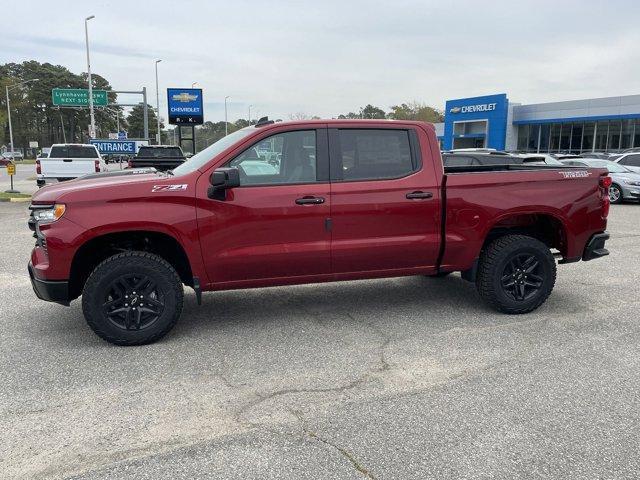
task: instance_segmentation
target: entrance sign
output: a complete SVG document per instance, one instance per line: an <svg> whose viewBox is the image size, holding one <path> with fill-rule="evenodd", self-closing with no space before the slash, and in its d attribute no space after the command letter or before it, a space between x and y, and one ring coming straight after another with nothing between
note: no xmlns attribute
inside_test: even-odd
<svg viewBox="0 0 640 480"><path fill-rule="evenodd" d="M93 140L90 140L90 143L96 146L100 154L105 155L135 155L137 152L136 141L132 140L133 141L125 140L127 141L118 140L97 139Z"/></svg>
<svg viewBox="0 0 640 480"><path fill-rule="evenodd" d="M70 89L54 88L52 91L52 102L54 106L71 107L87 107L89 104L88 97L88 89ZM107 106L108 104L107 90L92 90L93 102L94 106Z"/></svg>
<svg viewBox="0 0 640 480"><path fill-rule="evenodd" d="M167 98L169 123L176 125L199 125L203 123L203 110L202 89L184 88L186 89L172 88L167 88Z"/></svg>

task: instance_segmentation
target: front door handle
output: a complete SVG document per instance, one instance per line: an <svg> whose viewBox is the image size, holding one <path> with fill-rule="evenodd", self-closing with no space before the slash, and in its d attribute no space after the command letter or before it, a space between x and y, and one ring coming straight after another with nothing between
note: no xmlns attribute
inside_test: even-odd
<svg viewBox="0 0 640 480"><path fill-rule="evenodd" d="M413 191L415 192L407 193L405 198L410 199L428 199L433 197L433 195L431 192Z"/></svg>
<svg viewBox="0 0 640 480"><path fill-rule="evenodd" d="M310 205L320 204L324 203L325 199L322 197L304 196L306 197L299 198L295 200L295 203L299 205L307 205L312 204Z"/></svg>

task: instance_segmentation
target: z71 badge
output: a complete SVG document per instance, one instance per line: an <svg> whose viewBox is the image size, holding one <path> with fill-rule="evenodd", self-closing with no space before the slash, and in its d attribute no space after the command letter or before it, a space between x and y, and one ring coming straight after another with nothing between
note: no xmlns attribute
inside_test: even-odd
<svg viewBox="0 0 640 480"><path fill-rule="evenodd" d="M186 184L173 184L171 185L157 185L153 186L152 191L152 193L159 192L166 192L183 191L187 190L188 185Z"/></svg>

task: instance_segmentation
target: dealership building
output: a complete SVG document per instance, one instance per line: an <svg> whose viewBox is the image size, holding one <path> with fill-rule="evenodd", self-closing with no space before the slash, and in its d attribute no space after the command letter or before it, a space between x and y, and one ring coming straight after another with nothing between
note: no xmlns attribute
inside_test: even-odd
<svg viewBox="0 0 640 480"><path fill-rule="evenodd" d="M447 100L445 108L445 122L436 125L436 130L442 149L465 148L494 148L500 150L539 152L560 152L617 151L640 146L640 95L623 96L533 104L523 104L510 102L506 94L498 94L477 97Z"/></svg>

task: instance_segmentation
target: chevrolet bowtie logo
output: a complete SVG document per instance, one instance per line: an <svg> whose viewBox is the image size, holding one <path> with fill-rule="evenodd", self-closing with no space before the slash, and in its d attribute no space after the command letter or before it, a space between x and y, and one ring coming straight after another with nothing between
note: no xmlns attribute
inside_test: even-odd
<svg viewBox="0 0 640 480"><path fill-rule="evenodd" d="M181 92L183 93L172 95L172 99L175 101L184 102L184 103L191 102L195 101L198 97L197 95L190 94L186 92Z"/></svg>
<svg viewBox="0 0 640 480"><path fill-rule="evenodd" d="M450 109L450 113L456 114L461 112L461 107L453 107Z"/></svg>

